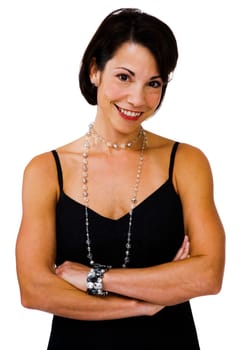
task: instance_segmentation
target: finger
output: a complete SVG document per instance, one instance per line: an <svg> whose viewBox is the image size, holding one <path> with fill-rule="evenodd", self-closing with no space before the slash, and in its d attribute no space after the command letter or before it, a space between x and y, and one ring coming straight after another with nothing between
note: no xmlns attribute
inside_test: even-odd
<svg viewBox="0 0 244 350"><path fill-rule="evenodd" d="M183 252L181 258L182 259L184 259L190 256L189 254L190 250L190 243L188 240L185 244L184 249L183 247Z"/></svg>
<svg viewBox="0 0 244 350"><path fill-rule="evenodd" d="M190 247L189 237L186 235L185 235L181 248L179 249L173 261L185 259L185 258L189 257Z"/></svg>
<svg viewBox="0 0 244 350"><path fill-rule="evenodd" d="M182 248L182 252L181 259L182 259L186 258L189 254L190 248L190 244L189 237L186 235L184 239L184 242Z"/></svg>

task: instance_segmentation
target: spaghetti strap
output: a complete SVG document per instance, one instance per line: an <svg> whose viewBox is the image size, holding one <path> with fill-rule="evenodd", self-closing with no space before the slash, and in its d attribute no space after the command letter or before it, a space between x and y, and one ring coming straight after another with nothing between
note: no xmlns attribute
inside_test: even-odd
<svg viewBox="0 0 244 350"><path fill-rule="evenodd" d="M169 180L172 181L173 171L174 166L175 156L179 143L180 142L175 142L172 148L172 150L170 158L169 173Z"/></svg>
<svg viewBox="0 0 244 350"><path fill-rule="evenodd" d="M63 190L63 178L61 165L60 160L58 154L56 150L53 150L51 151L54 157L56 163L58 178L60 190L61 193Z"/></svg>

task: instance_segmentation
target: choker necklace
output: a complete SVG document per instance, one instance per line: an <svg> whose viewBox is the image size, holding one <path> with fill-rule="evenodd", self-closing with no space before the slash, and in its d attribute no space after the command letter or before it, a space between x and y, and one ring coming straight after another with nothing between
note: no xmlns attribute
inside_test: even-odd
<svg viewBox="0 0 244 350"><path fill-rule="evenodd" d="M90 140L94 131L93 126L89 126L89 130L85 136L85 140L83 145L82 170L82 196L85 209L85 224L86 234L87 256L91 266L96 265L91 248L92 244L90 236L89 227L89 221L88 208L89 204L88 189L88 151L90 147ZM147 142L147 138L146 133L142 127L136 139L136 141L139 137L139 135L143 135L141 148L138 163L135 184L133 189L132 196L130 202L129 220L128 225L128 230L127 237L125 245L125 256L122 265L123 268L126 268L130 260L130 256L132 228L133 210L137 202L137 196L141 175L144 158L144 152Z"/></svg>
<svg viewBox="0 0 244 350"><path fill-rule="evenodd" d="M93 123L89 125L89 130L94 134L95 138L95 143L97 143L97 141L100 141L104 143L107 147L117 149L121 149L130 148L139 140L143 133L143 128L141 127L139 132L135 138L129 142L120 144L112 142L107 140L97 133L97 132L94 126L94 123Z"/></svg>

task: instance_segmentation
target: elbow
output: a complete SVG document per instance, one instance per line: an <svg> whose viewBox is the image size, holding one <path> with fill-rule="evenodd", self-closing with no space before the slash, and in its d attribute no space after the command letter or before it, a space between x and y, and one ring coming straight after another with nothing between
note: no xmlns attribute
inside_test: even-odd
<svg viewBox="0 0 244 350"><path fill-rule="evenodd" d="M211 281L208 286L208 288L206 292L208 293L205 293L211 295L215 295L219 293L220 293L222 287L222 283L219 283L219 282L215 280L216 281Z"/></svg>
<svg viewBox="0 0 244 350"><path fill-rule="evenodd" d="M205 292L202 294L209 295L215 295L221 292L222 286L223 274L212 270L210 271L208 271L202 281L203 288L201 289Z"/></svg>
<svg viewBox="0 0 244 350"><path fill-rule="evenodd" d="M33 309L34 308L30 302L28 298L24 297L21 295L21 305L25 308L29 309Z"/></svg>
<svg viewBox="0 0 244 350"><path fill-rule="evenodd" d="M25 308L29 309L44 310L48 302L48 299L46 293L42 292L41 291L41 287L34 285L35 286L28 284L30 285L22 286L20 289L20 299L21 305Z"/></svg>
<svg viewBox="0 0 244 350"><path fill-rule="evenodd" d="M212 295L216 294L220 293L220 292L222 288L222 279L217 277L212 281L211 290L211 294L214 294Z"/></svg>
<svg viewBox="0 0 244 350"><path fill-rule="evenodd" d="M40 273L33 276L27 275L29 276L19 276L18 280L19 286L20 298L20 302L23 307L28 309L32 309L46 311L50 304L52 286L52 282L49 276L44 278L39 278L41 274Z"/></svg>
<svg viewBox="0 0 244 350"><path fill-rule="evenodd" d="M216 259L210 258L206 256L201 257L197 258L196 262L197 264L198 274L195 273L196 288L196 292L198 296L209 295L215 295L221 292L222 287L224 272L224 259Z"/></svg>
<svg viewBox="0 0 244 350"><path fill-rule="evenodd" d="M35 297L34 294L29 291L23 290L21 290L20 293L20 298L21 304L24 308L31 309L37 309L37 302Z"/></svg>

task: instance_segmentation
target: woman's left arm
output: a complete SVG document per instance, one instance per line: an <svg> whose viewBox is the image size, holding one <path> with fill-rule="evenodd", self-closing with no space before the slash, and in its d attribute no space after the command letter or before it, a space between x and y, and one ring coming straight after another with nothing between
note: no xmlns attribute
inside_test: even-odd
<svg viewBox="0 0 244 350"><path fill-rule="evenodd" d="M182 201L185 229L186 234L189 236L191 249L189 258L143 269L112 270L105 274L104 281L104 288L112 292L117 293L163 305L173 305L190 299L198 296L216 294L220 291L224 272L225 254L225 232L216 208L214 200L214 193L212 173L208 160L204 154L196 148L185 144L181 144L177 152L176 157L174 175L174 185Z"/></svg>

